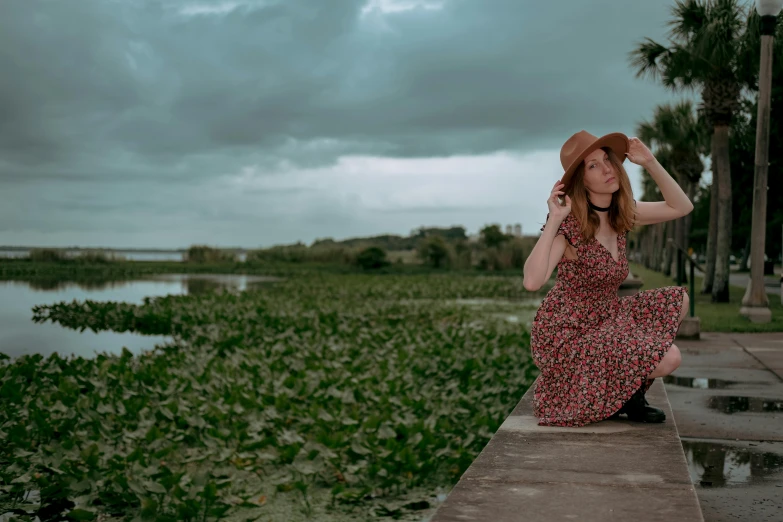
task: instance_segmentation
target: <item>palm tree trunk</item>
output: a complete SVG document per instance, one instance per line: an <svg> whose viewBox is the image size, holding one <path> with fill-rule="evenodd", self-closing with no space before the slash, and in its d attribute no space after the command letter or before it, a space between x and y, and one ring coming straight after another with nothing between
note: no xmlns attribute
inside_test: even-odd
<svg viewBox="0 0 783 522"><path fill-rule="evenodd" d="M690 245L690 238L693 218L693 214L689 212L684 218L684 226L683 235L684 237L683 248L688 249ZM687 193L690 201L694 201L695 196L698 189L699 182L691 182L689 181Z"/></svg>
<svg viewBox="0 0 783 522"><path fill-rule="evenodd" d="M687 251L686 230L686 218L690 213L676 221L675 230L675 241L677 245ZM681 183L684 192L690 197L690 183L686 178Z"/></svg>
<svg viewBox="0 0 783 522"><path fill-rule="evenodd" d="M743 251L743 255L741 260L739 270L742 271L748 271L748 263L750 255L751 239L751 235L748 235L745 246Z"/></svg>
<svg viewBox="0 0 783 522"><path fill-rule="evenodd" d="M729 302L729 279L730 271L729 260L731 249L732 215L731 208L731 180L729 159L729 125L715 125L713 137L713 159L716 167L718 187L718 219L714 278L712 292L712 302Z"/></svg>
<svg viewBox="0 0 783 522"><path fill-rule="evenodd" d="M665 227L666 223L659 223L654 225L656 233L655 250L654 249L655 257L654 262L655 270L661 272L663 271L664 255L664 247Z"/></svg>
<svg viewBox="0 0 783 522"><path fill-rule="evenodd" d="M663 235L665 238L663 242L663 273L668 276L671 276L672 270L672 264L674 257L674 250L669 245L668 239L674 239L675 235L675 221L669 221L662 225L665 231Z"/></svg>
<svg viewBox="0 0 783 522"><path fill-rule="evenodd" d="M680 245L684 252L688 252L690 245L690 237L692 221L692 213L690 213L676 221L677 225L676 242ZM698 186L698 182L693 183L690 179L686 179L683 187L690 201L694 200L695 194ZM689 273L688 264L686 261L682 268L684 277L683 282L686 283L689 281Z"/></svg>
<svg viewBox="0 0 783 522"><path fill-rule="evenodd" d="M650 229L649 257L650 261L650 266L649 268L655 271L659 271L659 267L656 264L656 249L658 233L658 229L657 225L648 225Z"/></svg>
<svg viewBox="0 0 783 522"><path fill-rule="evenodd" d="M655 235L655 231L652 225L648 225L647 244L647 253L646 257L647 261L647 268L654 269L654 255Z"/></svg>
<svg viewBox="0 0 783 522"><path fill-rule="evenodd" d="M702 283L701 294L712 294L715 270L718 221L718 197L717 190L718 186L717 177L717 173L714 147L713 146L712 161L712 173L713 177L710 192L710 207L709 226L707 242L706 264L704 277Z"/></svg>

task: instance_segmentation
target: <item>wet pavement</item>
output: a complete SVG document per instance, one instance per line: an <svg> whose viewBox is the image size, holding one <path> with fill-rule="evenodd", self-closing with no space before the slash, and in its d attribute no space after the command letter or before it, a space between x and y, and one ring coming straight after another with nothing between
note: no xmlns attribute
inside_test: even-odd
<svg viewBox="0 0 783 522"><path fill-rule="evenodd" d="M684 357L680 368L664 381L691 475L706 522L741 521L783 521L783 333L759 334L727 334L703 333L700 341L676 341Z"/></svg>
<svg viewBox="0 0 783 522"><path fill-rule="evenodd" d="M739 383L734 381L730 381L719 379L715 379L692 377L679 377L675 375L670 375L663 378L665 384L671 384L680 387L684 387L700 389L723 389L728 388Z"/></svg>

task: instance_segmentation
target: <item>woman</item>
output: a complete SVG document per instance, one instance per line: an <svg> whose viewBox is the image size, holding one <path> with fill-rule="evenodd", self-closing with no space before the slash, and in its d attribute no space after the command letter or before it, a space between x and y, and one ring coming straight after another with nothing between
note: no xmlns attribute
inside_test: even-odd
<svg viewBox="0 0 783 522"><path fill-rule="evenodd" d="M680 218L693 210L692 202L640 140L616 132L599 138L583 131L573 135L562 147L560 157L565 173L553 187L548 200L549 213L541 235L524 266L524 287L530 291L537 291L548 281L554 268L558 268L556 282L543 301L531 326L531 349L534 361L540 370L534 393L534 412L540 425L579 426L624 414L631 420L643 422L664 422L664 412L649 405L644 396L655 378L670 374L680 365L681 355L673 340L689 305L686 288L673 286L644 291L632 296L619 298L616 291L627 276L626 234L633 226L657 223ZM626 157L632 162L645 168L658 186L665 202L637 202L633 200L629 179L622 164Z"/></svg>

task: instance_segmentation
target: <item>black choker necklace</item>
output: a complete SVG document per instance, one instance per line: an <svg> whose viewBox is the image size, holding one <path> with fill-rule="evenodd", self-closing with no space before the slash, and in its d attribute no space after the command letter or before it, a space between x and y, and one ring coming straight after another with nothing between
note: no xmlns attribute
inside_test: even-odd
<svg viewBox="0 0 783 522"><path fill-rule="evenodd" d="M588 199L588 203L591 209L595 211L602 212L606 212L610 210L610 207L600 207L595 205L590 201Z"/></svg>

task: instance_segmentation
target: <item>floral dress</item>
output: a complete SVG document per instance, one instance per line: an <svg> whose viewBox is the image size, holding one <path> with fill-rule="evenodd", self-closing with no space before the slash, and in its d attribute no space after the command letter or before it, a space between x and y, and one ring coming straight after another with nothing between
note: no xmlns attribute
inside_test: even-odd
<svg viewBox="0 0 783 522"><path fill-rule="evenodd" d="M609 418L641 387L645 392L653 382L648 378L671 346L678 330L685 288L674 286L643 291L628 297L618 297L617 290L628 274L625 232L618 235L618 261L597 239L583 240L578 220L570 213L563 221L558 230L577 251L577 259L562 258L557 265L556 283L543 300L531 326L531 349L534 362L540 370L540 375L534 384L534 413L540 425L579 426Z"/></svg>

